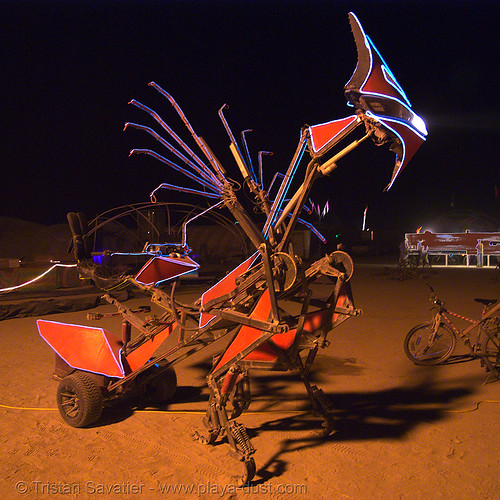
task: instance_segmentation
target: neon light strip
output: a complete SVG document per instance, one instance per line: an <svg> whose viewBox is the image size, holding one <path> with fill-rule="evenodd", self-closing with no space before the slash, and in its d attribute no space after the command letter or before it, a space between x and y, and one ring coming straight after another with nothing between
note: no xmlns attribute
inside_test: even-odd
<svg viewBox="0 0 500 500"><path fill-rule="evenodd" d="M302 219L298 218L297 221L306 227L314 234L324 243L326 243L327 239L317 230L313 224L306 221Z"/></svg>
<svg viewBox="0 0 500 500"><path fill-rule="evenodd" d="M222 195L209 193L192 189L173 185L166 183L162 183L150 193L150 198L154 197L156 191L163 188L173 190L179 191L187 193L201 195L209 198L213 198L220 199Z"/></svg>
<svg viewBox="0 0 500 500"><path fill-rule="evenodd" d="M222 185L214 175L207 169L207 171L201 168L186 157L167 141L151 128L146 126L141 125L129 122L125 123L125 129L128 127L132 127L146 132L153 136L156 139L166 148L185 163L192 168L206 180L211 183L217 186L222 187Z"/></svg>
<svg viewBox="0 0 500 500"><path fill-rule="evenodd" d="M399 167L395 175L393 174L392 180L388 186L384 189L389 190L392 185L399 174L403 165L406 154L406 146L405 142L400 134L393 128L389 126L386 122L391 122L400 124L408 128L424 140L425 140L425 136L419 134L404 121L394 119L384 118L379 117L368 111L365 113L381 123L391 131L395 135L398 137L402 145L403 150L401 159L399 161Z"/></svg>
<svg viewBox="0 0 500 500"><path fill-rule="evenodd" d="M404 91L385 61L375 45L368 35L365 35L366 38L379 57L382 63L381 68L385 78L387 82L401 94L406 101L407 105L411 107L411 104ZM389 76L389 79L386 77Z"/></svg>
<svg viewBox="0 0 500 500"><path fill-rule="evenodd" d="M178 277L188 274L193 273L199 269L200 268L196 268L189 270L174 276L161 280L155 283L154 282L154 286L158 286L160 284ZM150 283L145 283L145 285L150 285Z"/></svg>
<svg viewBox="0 0 500 500"><path fill-rule="evenodd" d="M203 215L209 211L223 204L224 202L225 201L221 201L208 208L199 214L190 219L183 224L182 231L182 247L185 248L190 248L187 244L187 235L186 228L188 223L194 220Z"/></svg>
<svg viewBox="0 0 500 500"><path fill-rule="evenodd" d="M37 277L31 280L20 285L15 286L6 288L0 289L0 293L4 292L8 292L14 290L27 286L39 280L45 276L54 269L58 267L75 267L78 265L76 264L55 264L47 270Z"/></svg>
<svg viewBox="0 0 500 500"><path fill-rule="evenodd" d="M182 173L191 179L197 182L211 190L217 192L221 192L221 188L213 185L203 180L192 173L172 162L163 156L151 150L147 149L132 149L129 155L136 154L147 154L155 158Z"/></svg>
<svg viewBox="0 0 500 500"><path fill-rule="evenodd" d="M206 169L208 168L203 162L187 145L163 120L158 114L150 108L137 101L133 99L128 103L135 106L151 115L171 136L191 157L201 168Z"/></svg>
<svg viewBox="0 0 500 500"><path fill-rule="evenodd" d="M283 180L275 200L274 201L264 227L263 232L264 237L267 238L269 229L274 222L289 188L306 149L306 140L305 135L302 135L297 153L298 153L295 162L291 164Z"/></svg>

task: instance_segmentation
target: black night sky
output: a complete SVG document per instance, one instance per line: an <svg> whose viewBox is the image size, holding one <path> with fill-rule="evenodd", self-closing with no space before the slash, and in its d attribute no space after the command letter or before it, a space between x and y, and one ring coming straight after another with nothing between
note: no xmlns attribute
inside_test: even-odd
<svg viewBox="0 0 500 500"><path fill-rule="evenodd" d="M0 214L47 224L64 223L67 211L85 211L89 217L119 205L147 201L149 192L162 182L184 182L161 164L146 155L128 156L129 149L154 146L143 132L122 130L125 121L154 125L149 116L127 103L134 98L156 110L179 134L185 132L170 105L146 84L154 80L176 98L197 131L237 178L237 169L227 150L229 140L216 112L226 102L230 107L225 114L237 137L242 129L254 130L246 137L255 160L258 150L274 151L274 156L265 158L265 179L268 183L275 170L285 171L297 144L301 125L320 123L350 115L342 90L356 66L356 51L346 13L353 10L406 92L415 112L425 119L429 133L427 140L388 193L381 192L391 176L394 155L368 141L339 164L339 169L312 192L312 198L323 205L328 199L334 214L361 226L363 209L368 206L368 225L377 228L400 227L406 231L451 208L478 210L498 218L499 199L495 198L495 185L499 186L498 37L500 3L496 1L404 0L327 1L311 0L194 1L108 0L80 1L2 1L0 6L1 70L0 140L2 183ZM164 191L158 197L180 201L179 195Z"/></svg>

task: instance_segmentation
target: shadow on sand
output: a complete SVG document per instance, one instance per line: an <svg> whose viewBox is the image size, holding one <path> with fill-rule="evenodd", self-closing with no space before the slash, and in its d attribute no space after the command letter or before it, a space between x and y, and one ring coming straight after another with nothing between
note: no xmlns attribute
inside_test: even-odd
<svg viewBox="0 0 500 500"><path fill-rule="evenodd" d="M280 442L279 448L257 472L258 477L252 484L257 484L282 475L288 466L285 455L299 450L317 447L329 443L370 440L396 440L404 438L410 431L423 423L437 422L443 419L458 400L475 393L476 381L465 382L461 387L440 388L429 379L410 387L399 387L377 391L328 394L334 406L332 413L335 420L335 430L329 437L323 438L319 436L322 420L304 413L268 421L257 428L249 429L249 435L254 436L271 431L284 433L288 436ZM298 433L297 437L289 437L291 433ZM310 435L304 436L304 431L310 431Z"/></svg>

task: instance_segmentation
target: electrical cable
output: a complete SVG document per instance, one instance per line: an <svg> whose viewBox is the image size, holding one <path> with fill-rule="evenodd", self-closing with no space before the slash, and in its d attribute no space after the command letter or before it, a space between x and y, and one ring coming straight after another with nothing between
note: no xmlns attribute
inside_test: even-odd
<svg viewBox="0 0 500 500"><path fill-rule="evenodd" d="M141 413L157 413L178 414L182 414L205 415L206 411L196 410L178 410L142 409L130 409L134 412ZM9 406L9 405L0 404L0 408L22 411L58 411L58 408L30 407ZM482 400L475 403L473 408L458 410L443 410L443 412L450 413L466 413L478 410L480 405L484 403L500 403L500 400ZM253 415L275 413L306 413L306 410L279 410L275 411L255 411L245 412L246 415ZM122 411L120 410L112 410L115 411Z"/></svg>

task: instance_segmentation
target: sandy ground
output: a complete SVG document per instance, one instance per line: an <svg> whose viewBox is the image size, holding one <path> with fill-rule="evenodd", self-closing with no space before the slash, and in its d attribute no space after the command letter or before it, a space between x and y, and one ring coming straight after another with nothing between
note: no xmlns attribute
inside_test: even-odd
<svg viewBox="0 0 500 500"><path fill-rule="evenodd" d="M208 396L203 382L212 356L221 347L215 344L177 365L179 388L174 401L164 409L154 411L106 410L99 424L87 429L74 429L63 422L55 408L57 382L51 381L54 353L38 335L34 318L13 319L0 322L0 354L2 365L0 376L0 492L4 498L134 498L371 499L492 499L500 497L500 441L497 424L500 399L500 382L486 383L488 375L477 360L457 362L432 368L413 366L405 357L401 345L407 331L431 315L424 279L394 280L382 266L358 265L352 280L355 302L365 313L360 317L350 319L330 335L331 345L322 351L315 365L314 380L334 402L338 430L327 439L319 439L315 433L321 422L303 411L309 407L303 388L292 374L266 374L255 372L252 381L254 399L247 414L242 415L256 449L257 475L250 486L239 490L223 481L224 472L238 464L227 457L227 445L208 447L192 440L192 431L202 428L202 416ZM494 281L494 270L462 269L439 269L430 280L450 308L472 318L481 312L473 297L499 298L500 281ZM86 324L85 311L45 316L58 321ZM101 325L119 334L119 320L111 319ZM112 306L99 306L99 312L113 311ZM461 345L456 354L466 353Z"/></svg>

